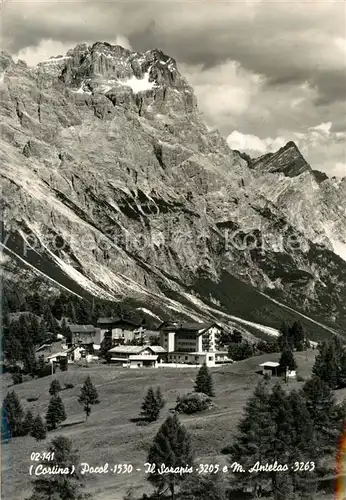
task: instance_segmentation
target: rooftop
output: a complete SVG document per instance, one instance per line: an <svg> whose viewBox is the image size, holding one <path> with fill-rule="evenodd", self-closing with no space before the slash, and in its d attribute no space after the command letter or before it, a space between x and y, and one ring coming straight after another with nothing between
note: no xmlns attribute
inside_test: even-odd
<svg viewBox="0 0 346 500"><path fill-rule="evenodd" d="M204 332L213 326L217 326L217 324L213 322L205 322L201 323L195 322L187 322L183 323L179 322L167 322L160 325L160 330L167 331L183 332L202 333Z"/></svg>
<svg viewBox="0 0 346 500"><path fill-rule="evenodd" d="M111 326L120 325L126 325L138 327L141 325L141 322L130 319L117 317L100 317L97 322L98 325L113 325Z"/></svg>
<svg viewBox="0 0 346 500"><path fill-rule="evenodd" d="M70 324L68 325L72 333L94 333L97 329L97 327L95 327L92 325L82 325L74 324Z"/></svg>
<svg viewBox="0 0 346 500"><path fill-rule="evenodd" d="M268 361L266 362L265 362L259 365L259 366L264 367L266 366L271 367L279 367L280 365L280 363L278 362Z"/></svg>
<svg viewBox="0 0 346 500"><path fill-rule="evenodd" d="M148 349L155 353L162 352L167 352L160 346L143 346L123 345L124 346L118 345L120 346L116 346L109 350L110 353L123 353L134 354L138 354Z"/></svg>

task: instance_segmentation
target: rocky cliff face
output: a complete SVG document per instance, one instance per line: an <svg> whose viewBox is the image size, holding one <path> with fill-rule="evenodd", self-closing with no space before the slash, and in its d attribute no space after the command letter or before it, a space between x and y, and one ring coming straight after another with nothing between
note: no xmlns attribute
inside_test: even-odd
<svg viewBox="0 0 346 500"><path fill-rule="evenodd" d="M281 320L278 309L290 307L340 331L346 323L346 263L335 248L345 242L345 219L338 220L340 214L345 215L345 180L328 179L318 183L310 168L291 143L274 155L250 162L230 148L218 132L208 132L199 113L193 90L179 71L174 60L156 49L141 54L104 43L97 43L90 47L81 44L67 53L29 68L22 62L14 63L6 53L0 57L1 173L4 210L4 243L9 259L8 272L13 274L13 266L29 268L81 295L86 294L121 300L126 297L159 314L199 318L212 317L232 322L237 314L241 319L277 326ZM303 201L298 216L295 209L298 200ZM332 331L314 323L317 329Z"/></svg>

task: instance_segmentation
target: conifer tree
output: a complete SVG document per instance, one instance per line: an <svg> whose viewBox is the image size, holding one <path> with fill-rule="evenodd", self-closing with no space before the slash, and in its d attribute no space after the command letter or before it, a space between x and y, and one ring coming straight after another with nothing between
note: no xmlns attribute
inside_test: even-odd
<svg viewBox="0 0 346 500"><path fill-rule="evenodd" d="M290 348L286 347L282 352L279 362L280 369L286 374L288 369L289 370L296 370L297 366L292 350Z"/></svg>
<svg viewBox="0 0 346 500"><path fill-rule="evenodd" d="M253 488L253 490L256 495L267 488L269 484L269 478L268 473L259 471L250 473L249 471L255 463L266 463L271 450L271 442L275 427L271 413L269 385L262 380L256 387L253 394L248 400L246 404L244 414L240 421L234 441L228 449L228 453L230 456L230 463L239 462L247 472L236 473L233 475L231 485L236 488L241 487L246 484Z"/></svg>
<svg viewBox="0 0 346 500"><path fill-rule="evenodd" d="M305 400L316 434L316 452L319 456L323 456L327 453L333 452L337 449L337 445L343 422L338 421L336 417L338 413L336 400L335 396L327 383L315 376L307 381L304 385L301 391L301 395Z"/></svg>
<svg viewBox="0 0 346 500"><path fill-rule="evenodd" d="M64 405L59 395L54 395L51 399L48 408L46 416L47 429L50 430L55 429L66 419L66 415Z"/></svg>
<svg viewBox="0 0 346 500"><path fill-rule="evenodd" d="M9 428L10 435L13 437L20 435L22 428L22 422L24 414L23 409L15 391L12 391L7 394L3 402L3 409L4 417L6 421Z"/></svg>
<svg viewBox="0 0 346 500"><path fill-rule="evenodd" d="M304 349L306 340L306 334L304 329L300 321L298 320L294 322L290 330L290 335L292 339L293 343L294 346L296 350L301 351Z"/></svg>
<svg viewBox="0 0 346 500"><path fill-rule="evenodd" d="M43 440L46 438L46 427L40 415L38 414L33 421L31 432L31 436L35 438L37 442L38 441Z"/></svg>
<svg viewBox="0 0 346 500"><path fill-rule="evenodd" d="M306 401L298 391L294 390L288 395L289 404L291 408L291 415L293 416L290 440L290 458L289 462L293 464L296 462L309 462L313 461L317 463L319 458L316 452L316 438L314 426L308 409ZM312 482L316 474L316 469L312 471L290 471L294 490L300 494L302 499L310 500L314 500L317 486L317 482Z"/></svg>
<svg viewBox="0 0 346 500"><path fill-rule="evenodd" d="M25 435L30 434L30 433L32 429L34 419L33 418L32 412L29 410L28 410L25 415L22 425L22 434Z"/></svg>
<svg viewBox="0 0 346 500"><path fill-rule="evenodd" d="M105 332L104 337L101 343L100 350L100 356L106 359L107 361L107 356L109 352L110 349L112 349L112 332L109 330Z"/></svg>
<svg viewBox="0 0 346 500"><path fill-rule="evenodd" d="M319 344L319 352L316 357L313 369L313 374L328 384L330 388L335 389L345 386L346 357L345 348L337 336L335 336L330 341Z"/></svg>
<svg viewBox="0 0 346 500"><path fill-rule="evenodd" d="M82 386L80 395L78 399L78 402L83 405L84 410L86 414L86 421L91 413L91 405L99 403L98 393L95 387L91 381L90 376L88 376L85 381L83 386Z"/></svg>
<svg viewBox="0 0 346 500"><path fill-rule="evenodd" d="M157 493L160 494L168 487L171 495L171 500L175 500L176 485L185 480L188 474L178 474L174 473L160 474L158 472L162 465L174 469L178 467L189 467L193 466L193 458L190 437L185 428L180 422L177 415L176 414L169 416L162 425L154 439L149 451L147 461L152 464L156 464L156 470L148 475L148 479L157 489Z"/></svg>
<svg viewBox="0 0 346 500"><path fill-rule="evenodd" d="M162 403L155 396L154 389L150 388L147 393L145 398L142 404L142 413L150 423L157 420L160 412L161 406Z"/></svg>
<svg viewBox="0 0 346 500"><path fill-rule="evenodd" d="M213 386L213 381L206 364L204 363L201 367L197 375L194 388L195 392L201 392L211 397L215 396Z"/></svg>
<svg viewBox="0 0 346 500"><path fill-rule="evenodd" d="M47 451L50 455L50 459L40 463L45 467L57 467L70 470L68 474L62 474L42 475L32 481L33 487L33 493L27 500L43 500L47 499L62 500L85 500L91 496L81 493L84 486L84 481L83 477L80 473L79 467L80 459L77 453L73 448L72 442L68 438L61 436L57 436L50 444Z"/></svg>
<svg viewBox="0 0 346 500"><path fill-rule="evenodd" d="M156 390L156 392L155 396L159 406L160 410L164 408L165 404L165 401L162 394L160 387L158 386Z"/></svg>
<svg viewBox="0 0 346 500"><path fill-rule="evenodd" d="M179 500L228 500L226 483L222 473L213 473L209 474L190 474L183 483L179 493Z"/></svg>
<svg viewBox="0 0 346 500"><path fill-rule="evenodd" d="M49 394L52 396L53 396L59 393L58 392L62 391L61 390L60 382L56 379L54 379L51 383L49 390Z"/></svg>
<svg viewBox="0 0 346 500"><path fill-rule="evenodd" d="M280 329L280 335L278 338L278 342L280 350L284 350L285 348L290 347L292 348L291 341L290 332L290 328L287 322L288 321L284 321L281 326Z"/></svg>
<svg viewBox="0 0 346 500"><path fill-rule="evenodd" d="M289 463L291 454L292 444L293 415L291 409L289 400L280 383L278 381L275 385L270 396L269 401L271 420L273 423L273 430L270 442L270 446L267 457L268 462ZM269 473L271 484L271 489L275 500L286 500L290 499L289 492L293 491L292 481L287 476L287 472L280 472L274 471ZM285 492L286 496L282 496Z"/></svg>
<svg viewBox="0 0 346 500"><path fill-rule="evenodd" d="M67 323L65 318L63 318L61 325L61 334L65 337L67 345L72 343L72 332L68 324Z"/></svg>

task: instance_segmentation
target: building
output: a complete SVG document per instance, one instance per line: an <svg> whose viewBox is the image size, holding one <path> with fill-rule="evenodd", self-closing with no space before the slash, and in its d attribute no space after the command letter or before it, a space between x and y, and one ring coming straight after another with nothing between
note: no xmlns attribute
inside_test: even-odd
<svg viewBox="0 0 346 500"><path fill-rule="evenodd" d="M98 319L97 324L100 329L102 340L106 331L111 331L112 335L112 339L118 343L124 343L132 341L140 337L145 335L145 329L141 323L134 321L117 317L103 317Z"/></svg>
<svg viewBox="0 0 346 500"><path fill-rule="evenodd" d="M204 323L162 323L159 328L160 332L160 344L167 352L168 362L174 363L199 364L205 363L209 366L214 366L218 363L233 362L229 359L227 351L220 351L218 348L218 339L222 332L222 328L214 322Z"/></svg>
<svg viewBox="0 0 346 500"><path fill-rule="evenodd" d="M67 358L68 354L67 355L67 350L63 351L57 352L46 357L45 360L51 363L57 363L63 358Z"/></svg>
<svg viewBox="0 0 346 500"><path fill-rule="evenodd" d="M278 376L279 374L279 368L280 364L277 362L270 361L266 361L266 362L260 364L259 367L260 365L262 375L268 375L272 376L273 375Z"/></svg>
<svg viewBox="0 0 346 500"><path fill-rule="evenodd" d="M92 325L88 325L68 324L69 327L72 333L72 339L71 345L81 345L100 344L102 340L102 336L101 329Z"/></svg>
<svg viewBox="0 0 346 500"><path fill-rule="evenodd" d="M87 362L98 360L98 356L90 353L88 349L82 346L72 346L66 351L67 353L67 358L69 363L72 363L77 362L83 360Z"/></svg>
<svg viewBox="0 0 346 500"><path fill-rule="evenodd" d="M107 351L111 354L111 361L120 365L131 368L152 367L156 368L162 356L166 354L165 350L160 346L143 346L123 345L119 345Z"/></svg>
<svg viewBox="0 0 346 500"><path fill-rule="evenodd" d="M65 342L60 341L60 342L45 343L40 346L35 350L35 354L37 357L44 356L44 357L46 361L53 357L57 354L61 352L66 352L67 350L67 346Z"/></svg>
<svg viewBox="0 0 346 500"><path fill-rule="evenodd" d="M260 366L262 375L279 376L284 375L288 378L295 378L296 376L296 371L294 370L287 370L286 372L280 368L280 363L278 362L271 361L267 361L259 365Z"/></svg>

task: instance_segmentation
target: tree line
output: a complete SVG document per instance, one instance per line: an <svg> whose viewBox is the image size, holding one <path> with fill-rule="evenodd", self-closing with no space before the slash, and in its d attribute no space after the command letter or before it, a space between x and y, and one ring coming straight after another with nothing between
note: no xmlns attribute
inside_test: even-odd
<svg viewBox="0 0 346 500"><path fill-rule="evenodd" d="M30 409L25 414L21 403L15 391L9 391L3 401L2 408L2 439L8 441L15 437L31 434L37 441L45 439L47 431L56 430L66 419L66 413L64 404L59 393L63 390L58 380L54 379L50 384L49 393L51 397L44 420L39 413L34 419ZM99 403L99 398L97 390L88 375L80 391L78 401L83 408L87 420L91 412L91 406ZM67 385L67 389L72 385Z"/></svg>

